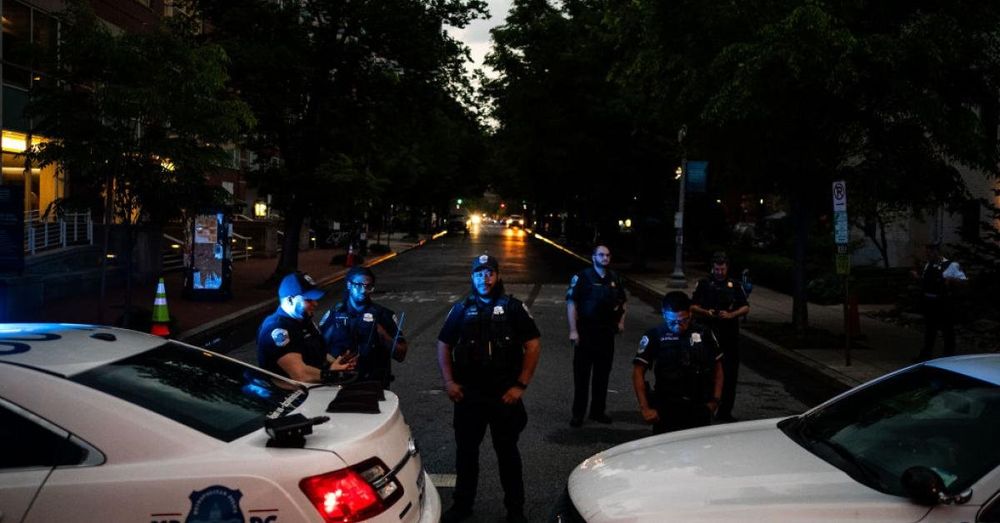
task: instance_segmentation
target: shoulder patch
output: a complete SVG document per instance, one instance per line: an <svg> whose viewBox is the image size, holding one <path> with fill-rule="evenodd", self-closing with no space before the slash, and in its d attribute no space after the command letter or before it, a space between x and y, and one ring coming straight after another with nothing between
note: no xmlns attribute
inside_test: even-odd
<svg viewBox="0 0 1000 523"><path fill-rule="evenodd" d="M575 275L571 278L570 287L574 287L578 282L579 280L579 276L577 275Z"/></svg>
<svg viewBox="0 0 1000 523"><path fill-rule="evenodd" d="M699 333L695 332L696 333L692 333L690 338L692 344L699 343L702 341L701 335Z"/></svg>
<svg viewBox="0 0 1000 523"><path fill-rule="evenodd" d="M639 340L639 344L638 353L643 353L647 347L650 341L648 336L644 335L643 335L641 339Z"/></svg>
<svg viewBox="0 0 1000 523"><path fill-rule="evenodd" d="M291 342L288 330L280 328L276 328L271 331L271 336L273 340L277 346L282 347L286 346Z"/></svg>
<svg viewBox="0 0 1000 523"><path fill-rule="evenodd" d="M365 312L363 316L363 321L366 322L373 322L374 320L374 316L373 314L369 312Z"/></svg>

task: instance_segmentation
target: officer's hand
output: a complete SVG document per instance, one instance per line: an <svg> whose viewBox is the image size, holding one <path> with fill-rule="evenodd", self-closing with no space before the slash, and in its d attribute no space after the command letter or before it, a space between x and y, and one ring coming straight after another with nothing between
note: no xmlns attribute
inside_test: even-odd
<svg viewBox="0 0 1000 523"><path fill-rule="evenodd" d="M710 399L706 404L706 406L710 412L714 415L717 411L719 407L719 401L715 399Z"/></svg>
<svg viewBox="0 0 1000 523"><path fill-rule="evenodd" d="M462 389L462 386L452 381L446 383L445 389L450 399L454 402L458 402L462 400L464 396Z"/></svg>
<svg viewBox="0 0 1000 523"><path fill-rule="evenodd" d="M733 317L731 312L729 311L718 311L717 313L717 317L721 319L727 320L732 318Z"/></svg>
<svg viewBox="0 0 1000 523"><path fill-rule="evenodd" d="M353 353L345 353L334 358L329 367L330 370L338 371L349 370L354 370L357 364L357 355Z"/></svg>
<svg viewBox="0 0 1000 523"><path fill-rule="evenodd" d="M569 338L570 342L574 345L578 344L579 340L579 336L578 331L572 329L569 333Z"/></svg>
<svg viewBox="0 0 1000 523"><path fill-rule="evenodd" d="M644 420L648 423L653 423L659 420L659 415L657 410L652 408L640 408Z"/></svg>
<svg viewBox="0 0 1000 523"><path fill-rule="evenodd" d="M521 398L523 394L523 389L515 386L508 389L502 398L503 403L509 405L518 402Z"/></svg>
<svg viewBox="0 0 1000 523"><path fill-rule="evenodd" d="M399 362L404 362L405 358L408 351L408 343L405 341L401 341L396 344L395 348L392 353L394 359Z"/></svg>

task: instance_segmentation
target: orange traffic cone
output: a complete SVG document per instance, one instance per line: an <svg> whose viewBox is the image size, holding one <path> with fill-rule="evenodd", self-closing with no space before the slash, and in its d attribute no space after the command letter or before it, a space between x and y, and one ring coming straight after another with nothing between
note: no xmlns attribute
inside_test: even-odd
<svg viewBox="0 0 1000 523"><path fill-rule="evenodd" d="M162 276L159 280L154 301L152 317L151 334L163 337L170 336L169 323L169 315L165 290L165 285Z"/></svg>
<svg viewBox="0 0 1000 523"><path fill-rule="evenodd" d="M353 245L350 245L347 253L345 259L345 267L353 267L356 263L356 256L354 252L354 248Z"/></svg>

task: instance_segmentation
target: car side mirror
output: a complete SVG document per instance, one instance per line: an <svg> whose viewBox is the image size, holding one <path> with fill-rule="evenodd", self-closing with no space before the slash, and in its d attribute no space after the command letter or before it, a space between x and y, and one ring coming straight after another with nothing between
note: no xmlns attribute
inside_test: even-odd
<svg viewBox="0 0 1000 523"><path fill-rule="evenodd" d="M930 506L941 504L965 504L971 499L972 493L971 489L955 495L950 495L945 492L944 482L940 475L928 467L920 466L913 466L904 471L901 478L901 485L908 496L917 503Z"/></svg>

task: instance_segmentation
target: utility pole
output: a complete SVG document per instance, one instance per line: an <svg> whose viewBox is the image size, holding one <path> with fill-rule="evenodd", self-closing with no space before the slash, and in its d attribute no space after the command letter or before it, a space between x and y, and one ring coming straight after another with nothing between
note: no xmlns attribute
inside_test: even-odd
<svg viewBox="0 0 1000 523"><path fill-rule="evenodd" d="M687 167L686 150L684 143L687 131L686 125L683 125L678 132L677 140L681 150L681 164L676 177L679 181L679 188L678 209L674 217L675 237L675 267L673 273L670 275L669 286L673 288L687 288L687 283L683 268L683 230L685 195L685 187L687 179Z"/></svg>

